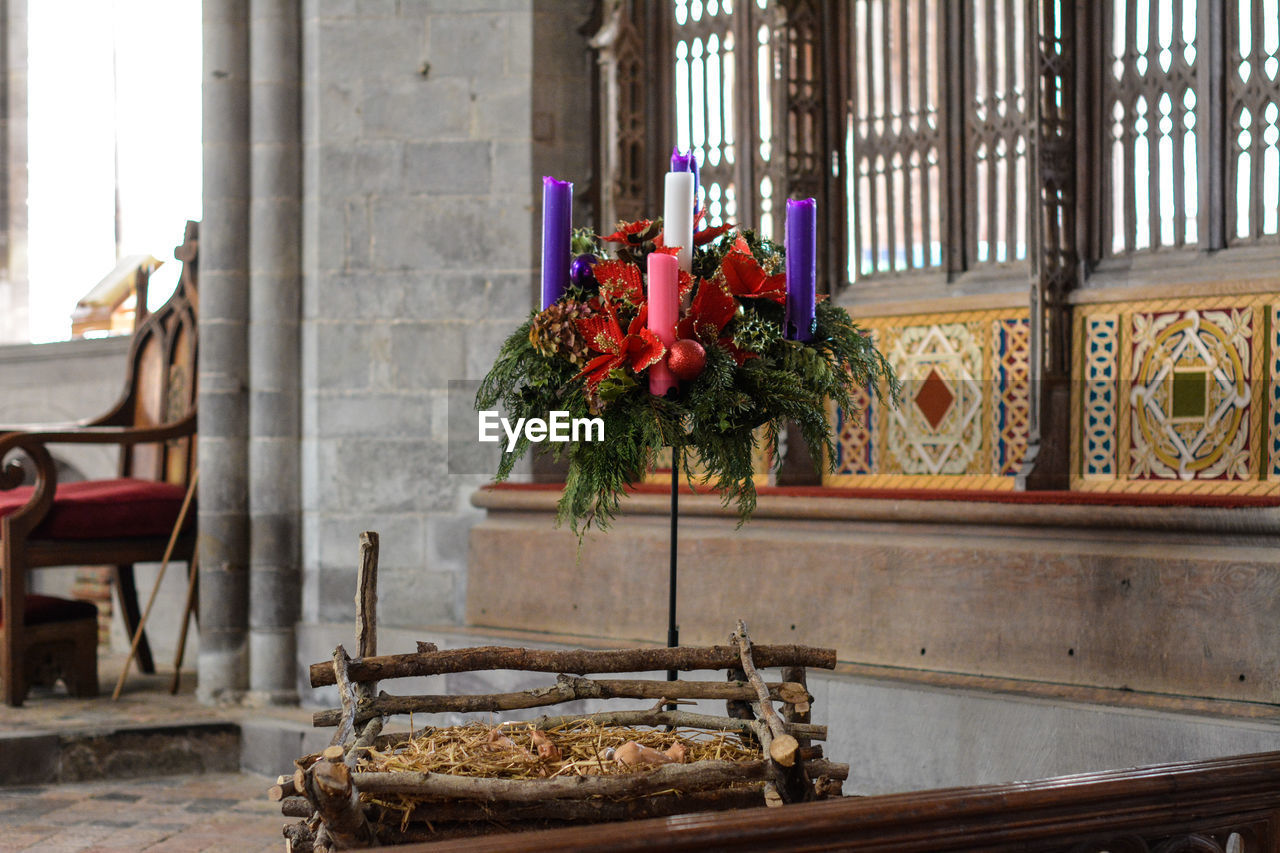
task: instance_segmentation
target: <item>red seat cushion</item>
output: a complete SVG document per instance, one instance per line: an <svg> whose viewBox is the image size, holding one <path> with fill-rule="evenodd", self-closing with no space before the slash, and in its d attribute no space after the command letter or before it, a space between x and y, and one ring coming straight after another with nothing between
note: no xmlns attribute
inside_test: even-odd
<svg viewBox="0 0 1280 853"><path fill-rule="evenodd" d="M185 486L131 478L60 483L50 512L31 534L32 539L110 539L166 536L171 533L186 492ZM34 487L26 486L0 493L0 518L16 512L30 500ZM195 516L194 507L188 511L187 524L191 523Z"/></svg>
<svg viewBox="0 0 1280 853"><path fill-rule="evenodd" d="M92 619L97 619L98 608L91 602L41 595L27 595L25 599L24 622L27 626ZM0 626L3 626L3 616L0 612Z"/></svg>

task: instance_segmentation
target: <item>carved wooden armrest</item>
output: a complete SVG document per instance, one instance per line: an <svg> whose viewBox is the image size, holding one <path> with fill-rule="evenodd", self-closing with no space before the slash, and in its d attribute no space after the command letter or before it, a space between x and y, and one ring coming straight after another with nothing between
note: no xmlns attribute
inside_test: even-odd
<svg viewBox="0 0 1280 853"><path fill-rule="evenodd" d="M69 428L13 432L0 434L0 460L12 449L18 447L26 449L33 443L40 444L78 443L128 445L158 442L195 435L197 419L193 411L182 419L166 424L144 427L98 426L74 426Z"/></svg>
<svg viewBox="0 0 1280 853"><path fill-rule="evenodd" d="M14 455L20 451L34 462L34 492L30 500L20 509L5 518L4 522L12 532L28 532L44 518L52 504L57 484L57 471L47 445L61 443L130 445L165 441L195 435L197 420L195 412L169 424L144 427L89 426L47 430L7 432L0 436L0 490L11 490L23 484L28 468Z"/></svg>

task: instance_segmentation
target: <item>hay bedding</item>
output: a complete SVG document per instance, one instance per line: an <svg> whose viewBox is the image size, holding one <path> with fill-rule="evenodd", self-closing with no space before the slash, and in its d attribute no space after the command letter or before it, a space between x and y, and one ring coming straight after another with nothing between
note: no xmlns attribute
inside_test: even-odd
<svg viewBox="0 0 1280 853"><path fill-rule="evenodd" d="M651 771L660 764L641 762L625 764L630 742L669 756L673 764L711 760L736 762L759 761L763 757L758 745L744 741L738 733L690 729L663 730L599 724L585 718L538 731L529 722L510 722L494 727L478 722L444 728L428 728L384 750L370 748L358 759L357 770L376 772L413 771L496 779L546 779L566 776L619 775ZM406 826L414 806L431 800L413 795L362 795L361 799L397 814ZM749 787L759 787L761 783L744 783ZM665 794L680 794L674 788Z"/></svg>

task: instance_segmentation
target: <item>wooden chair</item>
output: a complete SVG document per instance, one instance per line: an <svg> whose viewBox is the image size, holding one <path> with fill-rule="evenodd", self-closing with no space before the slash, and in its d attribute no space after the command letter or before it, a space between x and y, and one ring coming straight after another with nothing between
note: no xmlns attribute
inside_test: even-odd
<svg viewBox="0 0 1280 853"><path fill-rule="evenodd" d="M195 467L198 225L188 221L184 242L174 253L183 264L180 282L169 300L137 326L130 351L124 390L118 402L102 416L70 426L0 433L0 577L3 629L0 639L0 688L5 704L20 706L28 688L26 663L33 640L25 624L27 573L33 569L59 566L114 565L117 591L125 623L132 636L140 617L132 565L161 561ZM88 443L116 445L121 449L118 478L59 484L49 444ZM176 544L172 559L189 561L194 553L195 525L189 523ZM145 637L137 653L143 672L155 672ZM28 473L34 474L34 485L21 485Z"/></svg>
<svg viewBox="0 0 1280 853"><path fill-rule="evenodd" d="M99 690L97 666L98 608L90 602L38 595L27 595L24 609L24 631L26 650L22 664L27 686L53 687L60 678L65 684L70 696L85 698L97 697Z"/></svg>

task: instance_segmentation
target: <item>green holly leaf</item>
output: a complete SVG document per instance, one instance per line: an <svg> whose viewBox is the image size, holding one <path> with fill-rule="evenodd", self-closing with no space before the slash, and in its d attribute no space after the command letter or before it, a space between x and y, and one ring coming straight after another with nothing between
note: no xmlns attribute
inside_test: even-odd
<svg viewBox="0 0 1280 853"><path fill-rule="evenodd" d="M638 386L638 382L622 368L616 368L608 374L606 378L602 380L598 388L598 395L602 401L607 402L616 400L624 396Z"/></svg>

